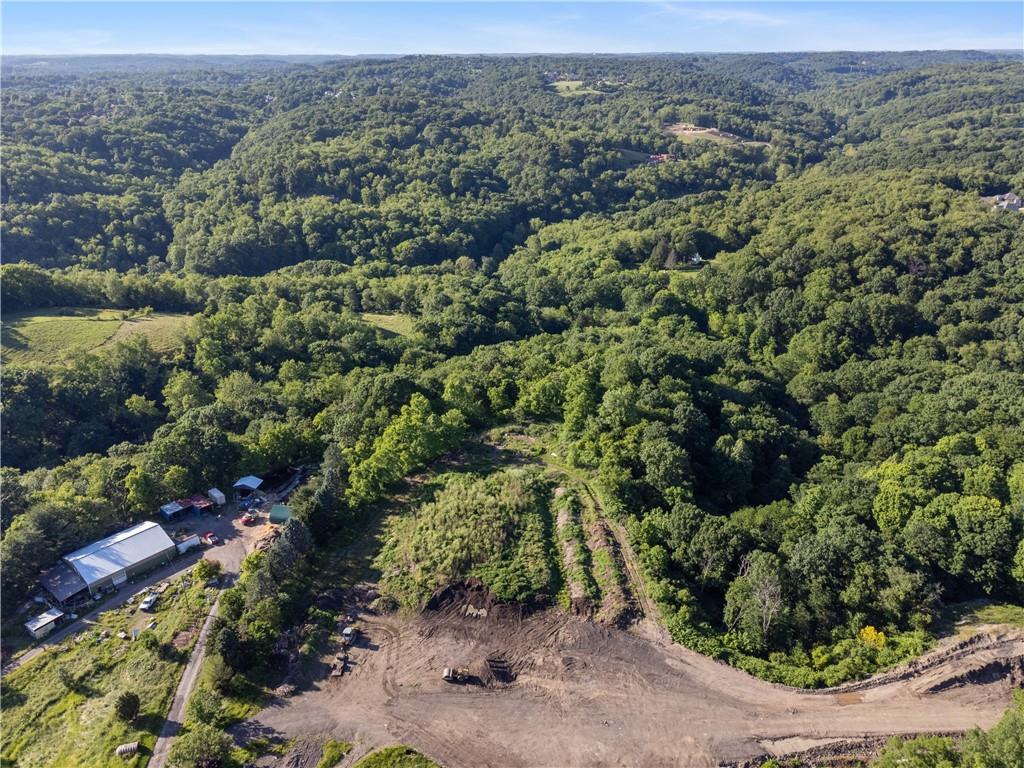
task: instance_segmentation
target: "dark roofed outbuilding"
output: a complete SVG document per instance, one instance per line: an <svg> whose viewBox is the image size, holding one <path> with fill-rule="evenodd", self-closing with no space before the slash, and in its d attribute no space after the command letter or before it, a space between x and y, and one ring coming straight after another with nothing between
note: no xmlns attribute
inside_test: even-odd
<svg viewBox="0 0 1024 768"><path fill-rule="evenodd" d="M40 581L44 587L58 602L63 603L88 588L81 576L68 564L63 560L41 574Z"/></svg>

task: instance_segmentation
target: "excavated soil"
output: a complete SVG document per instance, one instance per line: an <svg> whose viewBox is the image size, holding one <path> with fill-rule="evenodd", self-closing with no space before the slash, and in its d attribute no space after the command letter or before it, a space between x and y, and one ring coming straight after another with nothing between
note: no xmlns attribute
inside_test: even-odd
<svg viewBox="0 0 1024 768"><path fill-rule="evenodd" d="M633 602L620 579L624 566L613 536L604 520L598 519L584 524L587 535L587 545L592 554L593 570L601 592L601 605L595 616L597 621L608 626L626 627L633 616ZM601 573L598 552L604 552L611 560L613 567L609 572Z"/></svg>
<svg viewBox="0 0 1024 768"><path fill-rule="evenodd" d="M439 590L421 616L407 619L375 614L361 601L354 608L364 636L350 652L350 672L339 678L324 678L302 695L276 702L236 729L236 737L328 737L355 742L357 754L380 745L407 743L448 768L496 766L680 766L753 765L768 755L841 753L855 745L877 745L888 735L956 731L993 725L1009 705L1024 659L1024 633L989 634L933 652L915 664L868 681L821 692L797 691L765 682L663 640L647 619L628 632L553 610L536 611L498 603L479 581ZM443 667L467 667L474 678L472 684L451 684L440 679Z"/></svg>
<svg viewBox="0 0 1024 768"><path fill-rule="evenodd" d="M563 506L558 512L556 519L556 528L558 532L562 553L564 571L567 575L567 583L569 596L570 610L574 615L583 616L591 616L594 611L593 602L587 594L585 586L573 576L576 570L579 560L579 554L577 550L577 540L567 537L565 531L573 521L572 512L568 506ZM565 494L565 488L555 488L555 499Z"/></svg>

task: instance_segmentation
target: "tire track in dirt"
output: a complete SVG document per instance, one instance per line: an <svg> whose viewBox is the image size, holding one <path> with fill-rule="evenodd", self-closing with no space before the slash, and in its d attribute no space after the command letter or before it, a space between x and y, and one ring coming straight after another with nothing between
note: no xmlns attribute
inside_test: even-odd
<svg viewBox="0 0 1024 768"><path fill-rule="evenodd" d="M593 488L588 482L584 487L589 499L604 525L614 538L618 563L622 565L628 585L627 598L631 598L631 602L637 611L637 621L646 624L645 628L662 642L673 642L661 624L660 611L649 596L627 533L619 523L608 516Z"/></svg>
<svg viewBox="0 0 1024 768"><path fill-rule="evenodd" d="M384 706L393 706L399 697L399 689L395 677L395 659L398 654L397 646L399 642L400 633L389 625L380 620L363 618L361 622L365 628L372 629L374 635L379 633L385 637L384 642L376 643L383 652L384 662L381 685L387 698ZM368 631L366 636L370 636Z"/></svg>

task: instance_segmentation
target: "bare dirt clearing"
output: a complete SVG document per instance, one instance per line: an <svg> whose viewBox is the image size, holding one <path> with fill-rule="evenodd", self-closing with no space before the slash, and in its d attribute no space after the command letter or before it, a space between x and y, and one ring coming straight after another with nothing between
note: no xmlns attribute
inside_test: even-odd
<svg viewBox="0 0 1024 768"><path fill-rule="evenodd" d="M827 691L803 692L772 685L683 648L550 610L524 617L518 607L493 604L480 589L448 589L423 615L409 619L360 612L363 639L350 653L351 671L340 678L319 680L309 692L273 704L237 729L238 737L323 735L355 742L358 752L377 745L407 743L445 766L711 766L770 754L783 755L846 740L856 741L889 734L956 731L993 725L1009 704L1011 692L1024 675L1024 632L986 634L933 652L914 664L868 681ZM449 666L488 671L488 659L507 665L506 680L483 674L480 685L455 685L441 681L441 669Z"/></svg>
<svg viewBox="0 0 1024 768"><path fill-rule="evenodd" d="M745 138L733 133L710 127L703 127L688 123L676 123L665 126L665 131L675 136L682 141L687 142L703 140L724 144L742 144L750 146L756 146L771 147L770 143Z"/></svg>

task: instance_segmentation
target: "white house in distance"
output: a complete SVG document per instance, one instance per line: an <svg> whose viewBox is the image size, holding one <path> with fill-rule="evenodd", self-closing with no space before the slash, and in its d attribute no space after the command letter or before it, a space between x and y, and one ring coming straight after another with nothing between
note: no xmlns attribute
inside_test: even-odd
<svg viewBox="0 0 1024 768"><path fill-rule="evenodd" d="M169 562L177 553L176 545L160 525L154 522L143 522L100 540L64 556L62 562L42 573L41 582L50 594L62 603L86 590L94 596L112 587L117 587L158 565Z"/></svg>
<svg viewBox="0 0 1024 768"><path fill-rule="evenodd" d="M1022 199L1012 191L1007 193L994 196L994 208L1015 211L1020 211L1022 208Z"/></svg>

